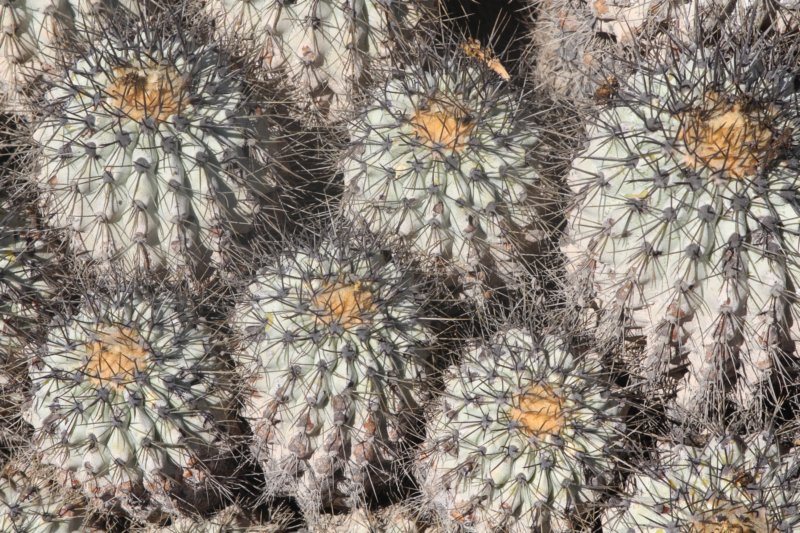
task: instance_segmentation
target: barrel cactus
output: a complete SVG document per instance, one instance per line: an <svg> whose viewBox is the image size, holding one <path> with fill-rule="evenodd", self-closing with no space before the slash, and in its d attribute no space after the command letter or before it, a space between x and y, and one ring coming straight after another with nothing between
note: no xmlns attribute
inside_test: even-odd
<svg viewBox="0 0 800 533"><path fill-rule="evenodd" d="M72 27L73 21L67 0L15 0L2 2L0 6L0 109L15 112L30 112L25 94L30 88L30 84L40 75L54 68L59 54L57 47L63 45Z"/></svg>
<svg viewBox="0 0 800 533"><path fill-rule="evenodd" d="M613 468L612 447L620 441L622 431L619 404L614 401L595 363L575 358L568 347L555 337L545 336L540 342L521 329L511 329L497 334L491 343L477 345L465 355L461 366L451 368L445 377L442 397L428 423L427 434L418 469L422 488L444 521L480 533L500 530L515 533L534 531L570 531L597 496L598 476L602 473L610 474Z"/></svg>
<svg viewBox="0 0 800 533"><path fill-rule="evenodd" d="M554 188L538 169L536 155L543 144L543 127L499 73L470 54L447 53L430 68L414 67L403 77L389 80L374 95L350 125L351 149L342 162L346 190L341 209L345 216L400 246L409 247L420 259L443 270L464 275L498 275L508 282L522 271L521 257L536 253L550 231L548 219L557 203Z"/></svg>
<svg viewBox="0 0 800 533"><path fill-rule="evenodd" d="M55 485L52 471L27 458L16 458L5 465L0 473L0 530L6 532L41 533L70 533L76 531L89 531L84 521L82 509L83 501L80 494L68 489L62 489Z"/></svg>
<svg viewBox="0 0 800 533"><path fill-rule="evenodd" d="M796 226L800 194L797 157L800 144L800 97L793 84L794 75L784 66L773 67L741 52L731 60L719 56L723 49L700 49L670 55L663 69L642 68L632 76L620 79L616 94L593 116L587 129L588 147L574 162L567 181L577 197L570 213L565 251L571 259L575 275L585 283L601 312L600 335L606 339L640 336L647 342L644 356L635 365L650 378L689 369L677 383L678 404L693 411L718 407L724 396L750 406L770 376L776 376L786 355L795 352L794 344L799 337L796 302L798 252L800 248Z"/></svg>
<svg viewBox="0 0 800 533"><path fill-rule="evenodd" d="M43 208L53 226L69 230L72 248L102 270L136 273L157 271L203 273L210 263L225 264L228 247L252 229L254 212L274 184L272 172L247 158L255 143L248 143L251 124L244 111L247 100L236 73L215 45L194 45L190 34L172 33L167 24L144 30L132 38L113 37L119 32L114 28L68 69L47 94L43 119L36 125L34 137L40 149L36 179L43 194Z"/></svg>
<svg viewBox="0 0 800 533"><path fill-rule="evenodd" d="M213 502L218 487L215 482L216 469L225 467L226 438L233 412L231 385L225 383L227 366L217 351L214 330L194 315L185 299L164 289L150 291L124 289L109 295L97 291L86 296L77 314L53 322L42 354L31 360L29 371L33 398L25 415L34 430L33 444L45 461L71 474L95 506L112 509L120 505L134 513L147 512L156 505L171 513L174 501L193 503Z"/></svg>
<svg viewBox="0 0 800 533"><path fill-rule="evenodd" d="M387 261L374 241L367 239L360 245L338 236L324 242L319 248L298 248L262 272L249 287L249 295L237 308L235 321L242 338L238 356L250 389L243 413L255 434L254 452L261 458L269 484L275 491L295 494L305 509L352 506L387 485L395 477L400 453L416 425L424 391L421 386L429 366L429 346L434 336L425 324L412 280L393 261Z"/></svg>
<svg viewBox="0 0 800 533"><path fill-rule="evenodd" d="M387 2L383 0L303 0L288 2L281 0L211 0L205 4L207 12L217 23L220 36L239 42L248 41L255 43L257 55L270 72L285 73L297 89L298 97L309 105L310 109L335 118L343 111L350 109L357 89L376 65L386 62L392 50L395 34L402 26L413 27L419 19L426 0L416 0L412 2Z"/></svg>
<svg viewBox="0 0 800 533"><path fill-rule="evenodd" d="M635 474L629 483L629 493L623 496L624 508L610 507L603 516L604 531L655 533L666 531L716 532L760 532L797 531L800 526L800 517L797 513L797 507L800 502L796 488L791 480L792 467L786 457L782 458L777 446L764 436L752 438L748 442L730 436L713 438L705 447L674 446L662 454L657 471Z"/></svg>

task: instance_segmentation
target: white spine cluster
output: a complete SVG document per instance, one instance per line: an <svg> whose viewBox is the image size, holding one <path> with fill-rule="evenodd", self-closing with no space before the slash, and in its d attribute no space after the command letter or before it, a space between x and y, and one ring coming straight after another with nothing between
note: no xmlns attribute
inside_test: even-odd
<svg viewBox="0 0 800 533"><path fill-rule="evenodd" d="M784 354L793 352L799 333L795 292L800 276L797 266L800 195L797 160L790 155L800 142L800 95L792 90L791 76L779 70L771 72L757 62L723 61L712 50L673 56L663 71L643 68L628 80L620 80L619 94L595 114L587 130L589 146L574 162L567 181L577 197L569 216L569 241L563 246L577 274L588 279L609 331L620 333L620 317L625 326L646 337L646 354L640 368L652 378L688 362L688 372L678 390L678 403L694 410L709 404L696 399L733 389L732 399L748 405L764 380L774 372Z"/></svg>
<svg viewBox="0 0 800 533"><path fill-rule="evenodd" d="M422 487L443 519L451 524L458 524L478 533L487 533L499 530L518 533L540 530L565 532L572 531L570 524L596 499L593 478L602 473L608 474L614 467L610 447L621 438L619 407L611 398L608 386L603 384L598 369L591 362L575 360L568 347L549 335L540 343L524 330L512 329L496 336L492 343L479 346L465 354L463 363L446 374L440 402L428 423L426 443L419 464Z"/></svg>
<svg viewBox="0 0 800 533"><path fill-rule="evenodd" d="M353 505L364 491L375 491L391 480L409 432L415 428L423 396L423 381L428 367L426 346L433 340L431 331L423 324L419 301L415 301L409 278L392 262L387 262L383 256L353 245L329 241L316 251L298 250L258 276L249 288L249 298L239 305L235 322L243 337L238 359L247 372L251 390L244 411L256 437L255 452L262 458L269 483L278 491L297 492L303 504L313 508L322 503L336 506Z"/></svg>

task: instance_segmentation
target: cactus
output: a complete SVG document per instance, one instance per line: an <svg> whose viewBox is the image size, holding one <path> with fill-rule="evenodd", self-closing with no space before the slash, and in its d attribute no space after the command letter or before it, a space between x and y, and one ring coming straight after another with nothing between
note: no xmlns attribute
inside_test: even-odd
<svg viewBox="0 0 800 533"><path fill-rule="evenodd" d="M396 504L374 511L362 508L355 509L348 513L336 515L326 515L309 527L310 533L437 533L442 530L428 526L415 515L417 510L406 504Z"/></svg>
<svg viewBox="0 0 800 533"><path fill-rule="evenodd" d="M29 112L29 106L25 92L30 91L32 82L43 73L54 68L60 53L57 47L63 44L72 28L73 22L67 0L13 0L0 3L0 107L9 112Z"/></svg>
<svg viewBox="0 0 800 533"><path fill-rule="evenodd" d="M437 59L432 68L414 67L402 78L390 80L378 90L350 126L351 150L342 162L346 191L341 210L345 216L411 250L424 261L450 273L486 276L488 272L509 281L521 272L520 259L534 253L550 233L548 217L557 205L554 186L537 170L536 151L544 144L541 125L495 68L491 68L472 53L467 42L467 56L456 53Z"/></svg>
<svg viewBox="0 0 800 533"><path fill-rule="evenodd" d="M254 452L262 459L269 485L276 491L296 494L303 508L311 512L321 504L331 507L353 506L393 480L402 449L416 425L416 417L423 399L422 383L429 367L427 345L433 341L432 331L423 323L420 302L415 300L413 281L393 261L387 261L374 240L368 239L358 246L350 237L337 236L322 243L318 249L300 247L265 269L250 285L248 297L238 305L235 321L242 338L238 356L250 388L244 412L255 436Z"/></svg>
<svg viewBox="0 0 800 533"><path fill-rule="evenodd" d="M255 52L269 72L284 72L297 90L297 96L313 111L336 118L352 107L353 99L358 89L376 66L386 63L393 48L393 41L399 28L414 26L421 17L421 12L429 1L419 0L399 3L380 0L301 0L293 2L278 0L210 0L206 5L206 11L217 23L219 36L230 40L251 42L256 48Z"/></svg>
<svg viewBox="0 0 800 533"><path fill-rule="evenodd" d="M210 260L216 265L225 264L229 246L252 229L253 217L266 192L274 185L270 168L254 168L255 163L248 159L249 126L245 114L246 98L235 71L214 45L193 45L189 34L167 34L166 25L154 27L127 40L112 36L97 43L59 78L47 95L45 112L33 135L41 150L36 178L43 193L43 209L55 227L69 229L72 249L91 260L98 269L147 274L165 268L174 275L186 272L204 275Z"/></svg>
<svg viewBox="0 0 800 533"><path fill-rule="evenodd" d="M589 7L580 0L535 0L533 10L536 14L536 20L532 22L531 38L532 44L527 53L531 67L531 75L535 83L556 96L579 100L591 97L602 79L603 61L612 46L608 39L597 33Z"/></svg>
<svg viewBox="0 0 800 533"><path fill-rule="evenodd" d="M24 415L35 431L33 442L45 461L72 474L95 506L115 510L118 504L134 513L146 513L149 503L159 504L165 511L173 512L172 496L187 502L214 502L214 476L224 463L226 448L225 432L231 430L232 400L231 386L225 384L226 366L215 347L215 331L192 313L186 301L165 290L123 289L111 295L102 292L88 293L76 315L53 322L42 355L31 360L29 371L32 387L32 403Z"/></svg>
<svg viewBox="0 0 800 533"><path fill-rule="evenodd" d="M798 334L794 291L798 280L797 255L800 245L793 227L797 219L798 163L794 155L798 142L798 95L792 87L793 73L753 59L759 49L725 60L722 46L715 51L701 48L672 55L664 70L643 67L631 77L620 79L616 95L589 120L587 148L575 161L567 181L577 197L569 215L568 239L564 246L576 277L590 286L590 291L602 312L599 335L605 340L642 334L646 340L645 354L633 366L651 379L688 366L688 371L678 383L678 404L694 412L717 408L723 394L745 406L751 405L767 379L780 373L784 356L793 353Z"/></svg>
<svg viewBox="0 0 800 533"><path fill-rule="evenodd" d="M60 489L53 481L53 471L31 460L19 457L6 464L0 473L0 531L7 532L42 533L70 533L76 531L87 531L82 511L83 501L81 495L75 491Z"/></svg>
<svg viewBox="0 0 800 533"><path fill-rule="evenodd" d="M798 498L787 459L782 459L777 445L763 435L751 439L746 443L732 436L712 438L703 448L675 446L663 452L657 472L637 472L629 482L629 493L623 497L626 507L608 509L603 515L604 531L655 533L667 531L716 532L762 532L797 531L800 526L800 517L797 513Z"/></svg>
<svg viewBox="0 0 800 533"><path fill-rule="evenodd" d="M427 436L419 462L418 474L423 490L444 521L455 526L459 524L477 533L501 530L513 533L535 531L570 531L597 496L594 484L601 473L610 474L614 466L611 448L621 437L619 404L612 399L595 363L577 360L568 347L551 335L538 342L524 330L510 329L497 334L491 343L477 345L465 355L461 366L451 368L445 377L442 397L428 423Z"/></svg>
<svg viewBox="0 0 800 533"><path fill-rule="evenodd" d="M149 524L140 528L133 528L134 533L285 533L292 526L293 520L291 512L284 508L277 508L271 515L267 523L253 520L239 505L234 504L223 509L209 518L182 516L176 518L167 526Z"/></svg>

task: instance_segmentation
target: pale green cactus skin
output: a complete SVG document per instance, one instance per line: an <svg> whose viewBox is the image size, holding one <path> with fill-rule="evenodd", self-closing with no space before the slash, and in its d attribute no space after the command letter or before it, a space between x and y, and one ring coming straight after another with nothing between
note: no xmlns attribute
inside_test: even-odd
<svg viewBox="0 0 800 533"><path fill-rule="evenodd" d="M63 44L73 25L72 15L67 0L16 0L4 2L0 6L0 110L15 112L30 112L27 101L22 93L32 81L42 74L53 69L59 56L56 48Z"/></svg>
<svg viewBox="0 0 800 533"><path fill-rule="evenodd" d="M555 205L553 190L528 158L540 143L539 127L520 105L520 99L497 74L472 59L454 57L444 61L431 73L415 67L402 79L390 80L378 91L349 127L352 149L342 163L346 191L341 210L345 216L364 225L371 231L399 242L424 260L461 274L474 272L488 266L507 279L521 269L516 253L538 244L549 234L544 217Z"/></svg>
<svg viewBox="0 0 800 533"><path fill-rule="evenodd" d="M423 384L428 368L428 345L434 340L431 330L422 322L420 302L414 300L409 279L394 262L387 262L383 256L352 244L328 241L315 251L300 249L264 271L249 287L249 297L238 306L235 322L243 337L238 357L250 387L243 413L255 435L254 452L261 457L269 485L278 491L297 494L302 505L315 508L319 505L352 506L364 492L376 491L391 480L400 449L415 426L424 394Z"/></svg>
<svg viewBox="0 0 800 533"><path fill-rule="evenodd" d="M745 442L733 437L714 437L705 447L674 446L661 453L658 471L637 473L629 482L628 493L622 498L628 507L621 509L611 507L603 514L604 531L647 533L660 533L666 531L726 532L730 531L777 532L800 532L800 515L796 512L800 501L792 476L792 467L788 457L782 457L777 445L765 436L760 435Z"/></svg>
<svg viewBox="0 0 800 533"><path fill-rule="evenodd" d="M251 41L257 48L257 52L268 72L285 72L301 98L319 111L335 116L351 108L356 90L370 70L387 60L392 48L392 22L412 23L415 16L408 13L417 3L384 2L380 0L301 0L290 2L279 0L209 0L205 8L210 17L217 21L217 28L222 37L233 40L238 43Z"/></svg>
<svg viewBox="0 0 800 533"><path fill-rule="evenodd" d="M423 490L444 521L453 525L461 524L471 531L486 533L499 530L515 533L534 531L572 531L571 520L595 500L598 493L591 485L590 476L603 472L610 474L614 467L612 448L623 432L619 404L611 398L609 386L603 383L595 362L575 360L568 347L550 335L538 343L527 331L512 329L496 336L491 344L479 345L467 352L460 367L451 367L445 377L442 396L433 415L428 421L427 436L419 464L419 476Z"/></svg>
<svg viewBox="0 0 800 533"><path fill-rule="evenodd" d="M248 129L243 117L245 97L237 80L214 45L197 47L176 37L153 38L142 32L133 47L113 38L99 42L58 80L47 96L47 113L37 126L33 137L41 149L36 179L42 191L44 210L53 226L69 230L71 247L98 269L130 274L149 273L164 269L173 274L202 272L211 264L225 264L225 248L235 236L250 232L258 203L268 189L266 171L254 173L246 160ZM124 77L138 75L138 79L127 83ZM136 90L134 83L143 83L144 89Z"/></svg>
<svg viewBox="0 0 800 533"><path fill-rule="evenodd" d="M82 499L79 494L65 490L57 490L51 477L52 471L39 471L42 467L27 461L13 461L5 465L0 476L0 531L20 533L70 533L84 529L83 518L81 511Z"/></svg>
<svg viewBox="0 0 800 533"><path fill-rule="evenodd" d="M33 397L25 417L35 430L33 442L45 462L72 473L88 497L135 507L135 500L146 492L165 507L171 494L187 499L191 493L202 492L214 473L209 456L216 460L224 454L224 432L232 418L232 387L225 380L225 365L215 349L214 331L190 313L177 297L165 292L150 296L139 292L122 291L114 297L98 294L84 300L79 314L51 326L43 355L29 363Z"/></svg>
<svg viewBox="0 0 800 533"><path fill-rule="evenodd" d="M765 380L780 370L778 361L783 352L792 352L800 335L794 299L800 277L797 265L800 242L796 228L798 221L798 170L788 153L799 143L798 96L781 72L763 73L755 62L737 83L730 73L743 66L714 57L713 51L671 57L664 73L643 70L620 82L619 95L596 113L587 129L588 147L574 162L567 181L577 197L569 215L568 238L563 247L577 276L586 280L602 313L600 335L606 337L619 336L621 316L630 332L646 336L646 353L634 366L652 379L688 362L688 373L677 383L678 405L693 411L717 405L722 394L744 406L752 404ZM710 129L729 141L706 138ZM735 108L746 100L749 111Z"/></svg>

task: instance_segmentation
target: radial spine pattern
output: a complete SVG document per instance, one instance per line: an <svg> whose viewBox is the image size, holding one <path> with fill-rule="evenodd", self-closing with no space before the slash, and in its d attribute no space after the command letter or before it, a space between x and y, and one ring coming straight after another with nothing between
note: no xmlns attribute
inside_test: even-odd
<svg viewBox="0 0 800 533"><path fill-rule="evenodd" d="M374 96L350 126L352 149L343 162L346 191L343 207L345 216L364 224L373 232L398 240L424 259L443 263L458 273L471 273L481 266L494 265L498 273L507 277L519 269L518 253L529 253L548 234L546 217L555 204L553 191L533 163L542 137L535 116L521 106L519 97L496 72L478 63L475 59L455 55L441 60L430 72L418 66L401 78L388 81Z"/></svg>
<svg viewBox="0 0 800 533"><path fill-rule="evenodd" d="M42 149L37 180L44 195L44 207L52 225L70 230L72 248L93 260L101 268L137 272L166 268L172 271L206 268L210 259L218 264L224 262L225 245L251 229L253 213L268 186L263 172L253 173L246 161L248 130L243 114L245 97L234 73L214 46L193 46L186 35L167 35L162 27L142 33L129 44L120 39L104 39L67 71L48 93L46 111L33 136Z"/></svg>
<svg viewBox="0 0 800 533"><path fill-rule="evenodd" d="M610 392L593 363L576 361L568 347L549 335L539 342L523 330L512 329L498 335L491 344L480 345L466 353L462 366L451 368L445 378L443 396L428 424L427 437L419 468L423 489L445 521L461 524L476 533L486 533L499 530L517 533L536 531L573 531L570 522L596 498L590 477L613 470L611 446L620 439L619 405L610 398Z"/></svg>
<svg viewBox="0 0 800 533"><path fill-rule="evenodd" d="M781 457L778 447L762 435L746 444L732 437L714 438L703 448L676 446L662 454L659 471L649 473L637 473L629 482L630 493L624 497L627 507L623 509L610 508L604 515L604 531L624 532L659 533L666 531L682 531L702 533L725 532L741 532L764 533L800 531L800 516L796 513L800 501L794 482L790 481L791 472L788 461Z"/></svg>
<svg viewBox="0 0 800 533"><path fill-rule="evenodd" d="M389 481L409 431L414 430L422 397L422 382L427 370L427 346L433 339L431 331L421 322L420 302L415 301L410 280L393 262L387 262L382 255L335 238L314 251L299 249L259 275L249 288L250 297L237 308L236 323L243 336L240 359L248 372L251 391L244 413L256 437L255 451L263 460L268 482L279 490L296 493L304 506L320 505L352 506L364 492L374 491ZM379 247L368 239L366 246Z"/></svg>
<svg viewBox="0 0 800 533"><path fill-rule="evenodd" d="M772 373L783 353L792 351L799 336L795 292L800 277L798 272L800 191L797 156L800 143L799 98L792 88L792 73L740 56L727 62L708 49L672 56L663 71L643 68L629 79L619 81L618 93L594 116L587 131L590 144L574 164L567 181L578 197L569 215L569 239L564 248L579 276L586 275L604 317L603 336L620 333L620 318L627 332L646 336L646 354L640 368L651 377L688 363L688 373L679 384L678 404L694 408L709 404L696 399L734 388L732 398L748 405L763 379Z"/></svg>
<svg viewBox="0 0 800 533"><path fill-rule="evenodd" d="M33 399L26 415L35 430L34 443L47 462L74 474L87 496L135 507L145 490L155 497L176 496L184 500L208 488L205 483L211 480L211 463L224 455L223 429L228 425L232 411L231 385L225 382L225 367L214 346L214 331L201 323L177 297L165 292L151 295L140 292L123 291L112 297L97 293L84 301L80 313L51 327L44 353L30 362Z"/></svg>

